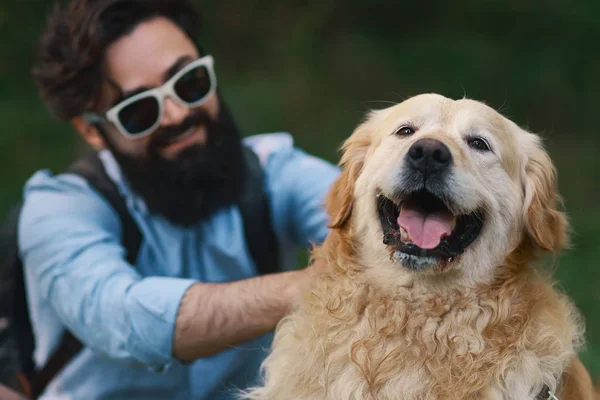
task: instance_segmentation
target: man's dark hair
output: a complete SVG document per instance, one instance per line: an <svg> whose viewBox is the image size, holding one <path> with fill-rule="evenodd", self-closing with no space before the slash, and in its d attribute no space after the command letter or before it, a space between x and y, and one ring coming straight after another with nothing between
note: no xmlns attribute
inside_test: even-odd
<svg viewBox="0 0 600 400"><path fill-rule="evenodd" d="M109 80L104 71L106 49L117 40L132 31L137 25L154 17L160 16L168 18L184 31L200 50L197 40L197 35L200 25L200 17L191 0L72 0L66 5L56 4L50 14L39 44L38 59L33 69L33 76L40 92L40 96L55 117L65 121L80 115L85 111L96 109L101 98L103 84Z"/></svg>

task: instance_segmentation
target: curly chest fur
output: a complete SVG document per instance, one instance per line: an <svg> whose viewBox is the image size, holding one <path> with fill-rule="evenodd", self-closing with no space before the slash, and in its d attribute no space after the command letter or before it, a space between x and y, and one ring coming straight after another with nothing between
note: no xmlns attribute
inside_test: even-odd
<svg viewBox="0 0 600 400"><path fill-rule="evenodd" d="M359 286L348 283L337 291L330 287L315 296L312 301L283 321L278 330L272 353L266 363L267 384L276 394L278 385L270 386L269 382L285 382L281 389L287 399L401 399L405 400L454 399L534 399L544 385L554 388L568 358L572 354L573 344L567 339L575 334L555 331L568 319L568 309L553 296L544 303L519 296L509 296L500 292L457 291L443 296L406 290L393 296L384 296L368 285ZM284 398L274 395L263 399Z"/></svg>

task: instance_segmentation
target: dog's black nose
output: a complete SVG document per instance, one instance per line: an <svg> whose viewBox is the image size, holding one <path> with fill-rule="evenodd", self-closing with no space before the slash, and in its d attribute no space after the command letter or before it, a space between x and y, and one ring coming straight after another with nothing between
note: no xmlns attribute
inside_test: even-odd
<svg viewBox="0 0 600 400"><path fill-rule="evenodd" d="M412 145L408 152L407 159L409 164L413 169L418 171L425 175L429 175L441 172L447 168L452 162L452 156L448 147L440 141L432 139L420 139Z"/></svg>

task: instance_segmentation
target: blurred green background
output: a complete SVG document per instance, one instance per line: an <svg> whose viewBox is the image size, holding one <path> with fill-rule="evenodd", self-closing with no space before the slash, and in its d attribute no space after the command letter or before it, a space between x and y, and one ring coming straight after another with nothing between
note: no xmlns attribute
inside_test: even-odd
<svg viewBox="0 0 600 400"><path fill-rule="evenodd" d="M298 147L337 163L339 145L368 111L422 92L436 92L455 98L466 96L486 102L522 126L542 135L558 169L560 187L574 228L573 247L559 260L557 275L561 285L575 301L586 317L588 346L581 357L596 377L600 375L600 207L600 141L596 127L598 99L600 92L600 1L521 0L412 1L331 1L222 0L198 3L204 13L202 45L214 55L221 88L245 134L286 130L294 134ZM84 147L69 126L52 120L39 100L29 74L41 26L51 5L49 1L2 0L0 11L0 166L3 176L0 187L0 215L20 197L22 183L39 168L63 169Z"/></svg>

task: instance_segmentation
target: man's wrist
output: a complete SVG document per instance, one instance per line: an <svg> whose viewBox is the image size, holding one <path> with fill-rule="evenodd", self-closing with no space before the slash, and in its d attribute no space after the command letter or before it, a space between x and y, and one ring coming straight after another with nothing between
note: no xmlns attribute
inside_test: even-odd
<svg viewBox="0 0 600 400"><path fill-rule="evenodd" d="M301 270L290 271L289 274L293 274L290 278L291 283L288 287L287 297L289 300L289 305L286 313L292 310L294 306L301 296L308 291L312 283L317 277L320 272L311 265Z"/></svg>

